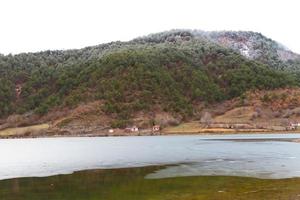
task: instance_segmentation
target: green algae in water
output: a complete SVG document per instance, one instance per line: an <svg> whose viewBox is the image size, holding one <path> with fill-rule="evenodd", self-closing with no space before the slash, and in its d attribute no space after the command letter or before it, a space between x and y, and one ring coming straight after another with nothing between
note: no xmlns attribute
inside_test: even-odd
<svg viewBox="0 0 300 200"><path fill-rule="evenodd" d="M0 199L3 200L230 200L234 199L241 200L292 200L300 199L300 179L291 179L267 180L251 178L235 177L211 176L189 177L184 177L160 179L144 179L146 175L162 168L163 167L146 167L142 168L117 169L107 170L96 170L79 172L68 175L62 175L40 178L24 178L0 181Z"/></svg>

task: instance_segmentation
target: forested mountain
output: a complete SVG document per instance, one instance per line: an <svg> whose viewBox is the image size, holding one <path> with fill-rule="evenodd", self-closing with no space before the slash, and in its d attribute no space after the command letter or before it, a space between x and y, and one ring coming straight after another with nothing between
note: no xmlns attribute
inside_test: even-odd
<svg viewBox="0 0 300 200"><path fill-rule="evenodd" d="M274 68L286 70L294 70L298 71L300 67L300 55L293 52L289 50L285 47L279 43L259 33L248 31L215 31L207 32L199 30L185 30L187 31L179 30L174 30L172 31L159 33L150 35L146 37L137 39L137 41L154 42L158 42L173 41L181 37L190 38L194 38L200 40L205 40L208 42L212 42L223 47L231 49L239 53L249 59L259 61L270 66Z"/></svg>
<svg viewBox="0 0 300 200"><path fill-rule="evenodd" d="M107 115L114 115L119 121L130 119L135 112L142 111L150 111L153 107L157 107L167 112L176 113L184 118L193 117L193 107L200 103L209 104L240 96L245 92L251 89L272 89L299 85L297 72L300 68L299 55L289 51L282 46L258 33L248 32L211 32L180 30L175 30L138 38L128 42L115 42L76 50L58 51L48 51L36 53L26 53L15 55L0 56L0 118L4 118L14 113L22 114L32 112L43 115L54 109L73 108L79 104L99 100L104 102L101 108Z"/></svg>

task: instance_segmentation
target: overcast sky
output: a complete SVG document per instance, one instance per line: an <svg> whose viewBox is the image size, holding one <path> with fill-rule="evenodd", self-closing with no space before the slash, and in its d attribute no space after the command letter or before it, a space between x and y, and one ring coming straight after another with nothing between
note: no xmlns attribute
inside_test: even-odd
<svg viewBox="0 0 300 200"><path fill-rule="evenodd" d="M64 0L0 0L0 53L6 54L11 53L32 52L50 49L60 49L79 48L117 40L126 41L136 37L166 30L181 28L209 30L250 30L259 32L283 44L292 50L300 53L300 29L299 25L300 15L300 0L181 0Z"/></svg>

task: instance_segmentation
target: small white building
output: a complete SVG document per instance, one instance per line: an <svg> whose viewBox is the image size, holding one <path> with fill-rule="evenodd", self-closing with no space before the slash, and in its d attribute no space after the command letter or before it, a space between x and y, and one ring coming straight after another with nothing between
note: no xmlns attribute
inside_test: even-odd
<svg viewBox="0 0 300 200"><path fill-rule="evenodd" d="M154 125L152 128L153 133L154 132L156 132L160 131L160 126L158 125Z"/></svg>
<svg viewBox="0 0 300 200"><path fill-rule="evenodd" d="M125 132L138 132L139 130L140 129L136 126L131 126L133 127L127 127L125 130Z"/></svg>
<svg viewBox="0 0 300 200"><path fill-rule="evenodd" d="M140 129L136 126L132 126L134 127L131 127L131 132L138 132L139 130Z"/></svg>
<svg viewBox="0 0 300 200"><path fill-rule="evenodd" d="M290 122L289 125L288 129L293 130L295 130L299 128L300 127L300 123L296 122Z"/></svg>
<svg viewBox="0 0 300 200"><path fill-rule="evenodd" d="M113 129L109 129L108 133L109 132L110 133L114 133L114 130Z"/></svg>

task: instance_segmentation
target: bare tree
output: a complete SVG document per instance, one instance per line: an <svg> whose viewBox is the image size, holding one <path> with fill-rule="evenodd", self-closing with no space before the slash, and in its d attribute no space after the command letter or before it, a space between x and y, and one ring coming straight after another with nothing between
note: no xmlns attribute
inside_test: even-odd
<svg viewBox="0 0 300 200"><path fill-rule="evenodd" d="M202 116L200 120L201 123L207 125L211 124L212 122L212 117L210 113L209 112L205 112Z"/></svg>

